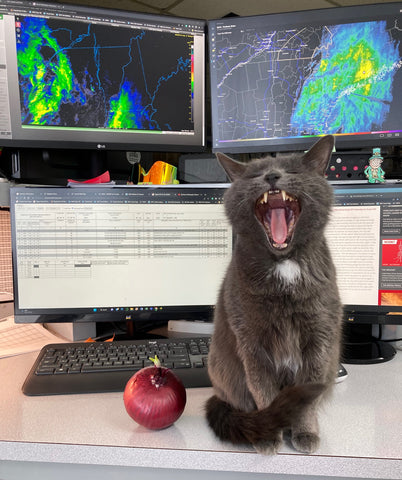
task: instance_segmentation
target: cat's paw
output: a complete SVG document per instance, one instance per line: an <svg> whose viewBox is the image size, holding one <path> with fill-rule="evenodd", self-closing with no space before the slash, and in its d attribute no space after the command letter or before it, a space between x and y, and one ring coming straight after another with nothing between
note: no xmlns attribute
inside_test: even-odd
<svg viewBox="0 0 402 480"><path fill-rule="evenodd" d="M291 441L294 448L300 452L310 454L316 451L319 447L320 439L318 435L314 433L306 432L300 432L292 434Z"/></svg>
<svg viewBox="0 0 402 480"><path fill-rule="evenodd" d="M282 444L282 436L272 440L267 440L253 445L256 451L261 454L266 455L274 455L278 453L278 451Z"/></svg>

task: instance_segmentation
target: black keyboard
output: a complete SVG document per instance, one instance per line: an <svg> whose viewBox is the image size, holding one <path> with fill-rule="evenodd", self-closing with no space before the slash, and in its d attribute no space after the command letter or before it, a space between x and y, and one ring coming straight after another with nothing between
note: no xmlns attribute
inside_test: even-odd
<svg viewBox="0 0 402 480"><path fill-rule="evenodd" d="M154 364L148 359L157 355L163 365L171 369L183 382L185 388L206 387L211 386L207 371L207 358L210 341L210 337L198 337L196 338L186 338L147 340L136 340L109 342L49 344L42 349L23 385L22 390L26 395L42 395L96 393L123 391L127 382L135 372L146 366Z"/></svg>

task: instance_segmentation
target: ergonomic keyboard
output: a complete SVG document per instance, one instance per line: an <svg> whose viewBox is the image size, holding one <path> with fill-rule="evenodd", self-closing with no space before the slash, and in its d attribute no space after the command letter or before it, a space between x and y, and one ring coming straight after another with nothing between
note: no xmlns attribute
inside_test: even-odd
<svg viewBox="0 0 402 480"><path fill-rule="evenodd" d="M150 340L128 340L112 342L71 343L53 344L46 345L40 352L22 387L23 393L27 395L44 395L98 393L123 391L127 382L135 372L146 366L154 364L149 358L157 355L163 365L171 369L182 381L186 388L207 387L211 385L207 370L207 358L210 341L210 336L205 337L177 338Z"/></svg>

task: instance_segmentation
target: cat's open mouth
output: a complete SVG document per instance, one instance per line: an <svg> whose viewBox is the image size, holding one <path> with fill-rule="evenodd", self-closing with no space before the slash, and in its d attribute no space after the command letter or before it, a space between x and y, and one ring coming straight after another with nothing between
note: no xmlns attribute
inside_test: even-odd
<svg viewBox="0 0 402 480"><path fill-rule="evenodd" d="M275 189L266 192L257 199L255 210L256 216L262 225L272 246L276 249L282 250L286 248L291 240L293 235L298 218L300 214L300 206L297 198L289 194L283 190Z"/></svg>

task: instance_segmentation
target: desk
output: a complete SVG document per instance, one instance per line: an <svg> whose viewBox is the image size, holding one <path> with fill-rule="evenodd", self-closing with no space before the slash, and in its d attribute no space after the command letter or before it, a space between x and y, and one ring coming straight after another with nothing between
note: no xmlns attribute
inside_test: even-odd
<svg viewBox="0 0 402 480"><path fill-rule="evenodd" d="M307 480L319 475L331 478L402 479L402 352L391 361L375 365L347 365L349 376L343 383L337 384L331 401L323 410L320 416L322 443L318 452L309 456L297 453L285 445L275 457L267 457L256 453L250 448L238 448L219 442L208 429L203 413L203 405L211 393L211 389L189 389L186 408L181 418L171 427L163 431L153 432L135 424L126 413L121 393L36 397L26 397L21 392L21 386L37 354L29 354L0 360L1 395L0 404L0 479L5 480L47 478L61 480L75 478L95 479L114 478L136 480L227 479L236 480L301 478Z"/></svg>

